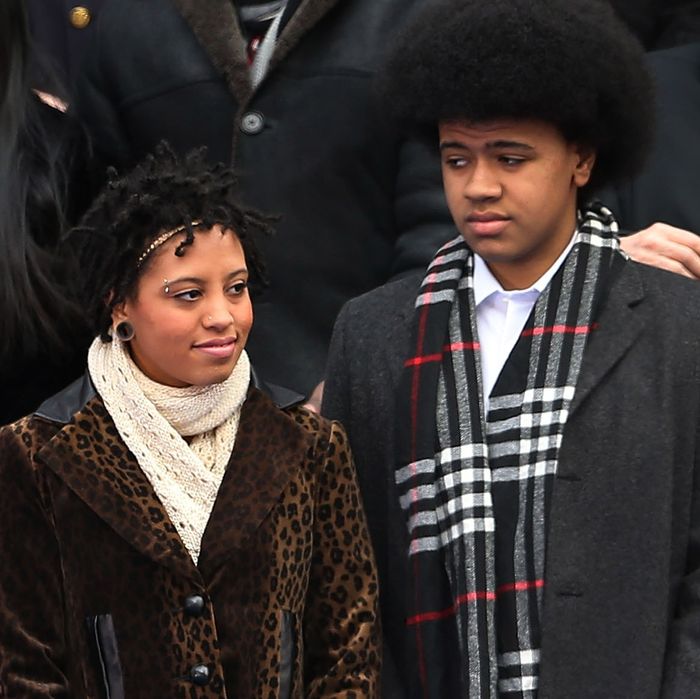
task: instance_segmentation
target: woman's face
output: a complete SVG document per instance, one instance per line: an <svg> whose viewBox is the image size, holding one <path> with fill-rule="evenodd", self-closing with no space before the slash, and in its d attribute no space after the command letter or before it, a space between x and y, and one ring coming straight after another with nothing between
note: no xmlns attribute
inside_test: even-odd
<svg viewBox="0 0 700 699"><path fill-rule="evenodd" d="M207 385L221 382L229 377L246 343L253 319L252 307L248 292L248 272L241 243L232 231L216 226L210 230L197 229L192 245L186 247L183 257L176 257L174 252L185 234L177 234L154 252L139 280L135 296L117 306L112 313L113 327L125 320L132 324L135 336L129 343L132 358L143 373L156 382L171 386Z"/></svg>

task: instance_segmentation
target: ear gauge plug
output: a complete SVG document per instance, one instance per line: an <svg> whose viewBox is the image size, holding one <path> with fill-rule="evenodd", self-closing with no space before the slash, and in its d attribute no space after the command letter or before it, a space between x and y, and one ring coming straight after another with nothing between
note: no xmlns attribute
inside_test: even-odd
<svg viewBox="0 0 700 699"><path fill-rule="evenodd" d="M126 342L130 341L134 336L135 332L133 326L130 322L126 321L122 321L117 324L114 331L116 335L121 341Z"/></svg>

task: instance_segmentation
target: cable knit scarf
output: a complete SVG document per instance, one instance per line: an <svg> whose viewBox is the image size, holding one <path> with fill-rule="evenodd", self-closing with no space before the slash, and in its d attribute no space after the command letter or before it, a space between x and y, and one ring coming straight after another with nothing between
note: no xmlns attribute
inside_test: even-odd
<svg viewBox="0 0 700 699"><path fill-rule="evenodd" d="M580 217L573 248L545 291L540 296L491 393L489 414L484 416L473 282L473 254L460 236L443 247L431 263L416 300L411 353L405 363L398 394L396 483L409 526L410 558L408 646L416 660L416 676L410 683L414 696L433 699L534 698L537 693L548 515L562 437L581 367L585 346L607 287L624 260L616 235L617 225L608 210L597 204Z"/></svg>
<svg viewBox="0 0 700 699"><path fill-rule="evenodd" d="M234 445L242 405L246 397L250 380L250 365L246 352L242 353L231 375L223 382L206 386L170 387L152 381L137 368L124 344L115 337L111 343L104 343L97 337L91 345L88 356L89 373L120 435L146 475L195 563L198 559L202 536L208 520ZM189 444L183 437L192 437Z"/></svg>

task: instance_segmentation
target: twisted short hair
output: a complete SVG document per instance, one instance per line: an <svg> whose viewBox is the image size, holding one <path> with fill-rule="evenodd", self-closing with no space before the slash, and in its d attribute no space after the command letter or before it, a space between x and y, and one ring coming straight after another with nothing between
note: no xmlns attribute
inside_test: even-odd
<svg viewBox="0 0 700 699"><path fill-rule="evenodd" d="M407 27L393 47L377 84L391 114L408 130L436 139L437 123L452 120L480 123L504 118L535 119L554 124L568 141L595 148L598 157L588 188L594 189L638 173L649 147L653 130L653 83L644 62L643 49L605 1L595 0L445 0L430 5Z"/></svg>
<svg viewBox="0 0 700 699"><path fill-rule="evenodd" d="M236 175L224 164L212 165L205 160L205 149L198 149L179 159L167 144L161 142L152 155L148 156L128 174L120 177L114 169L109 171L107 183L77 227L70 232L69 239L80 263L79 294L93 332L105 341L111 340L108 332L114 307L135 294L139 278L148 267L153 257L148 254L140 265L139 260L150 243L164 231L183 226L184 238L174 251L177 256L183 255L194 240L193 221L210 230L216 224L233 231L241 242L253 283L266 284L265 270L256 245L256 236L271 233L271 219L240 204L236 194Z"/></svg>

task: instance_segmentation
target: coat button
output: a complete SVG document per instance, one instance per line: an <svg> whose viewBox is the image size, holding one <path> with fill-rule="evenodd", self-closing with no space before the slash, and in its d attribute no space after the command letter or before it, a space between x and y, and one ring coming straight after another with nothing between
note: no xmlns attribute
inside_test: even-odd
<svg viewBox="0 0 700 699"><path fill-rule="evenodd" d="M184 603L184 612L189 616L194 617L198 617L203 614L205 607L205 601L202 595L197 594L193 594L186 597Z"/></svg>
<svg viewBox="0 0 700 699"><path fill-rule="evenodd" d="M260 133L264 129L265 123L263 115L259 112L255 111L251 111L243 115L240 125L241 131L248 135L255 135Z"/></svg>
<svg viewBox="0 0 700 699"><path fill-rule="evenodd" d="M190 681L197 686L203 686L207 685L210 679L210 672L208 667L203 664L199 664L192 667L189 674Z"/></svg>
<svg viewBox="0 0 700 699"><path fill-rule="evenodd" d="M69 16L71 25L77 29L84 29L90 24L91 18L91 14L89 9L83 6L75 6L70 11Z"/></svg>

